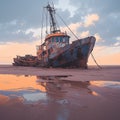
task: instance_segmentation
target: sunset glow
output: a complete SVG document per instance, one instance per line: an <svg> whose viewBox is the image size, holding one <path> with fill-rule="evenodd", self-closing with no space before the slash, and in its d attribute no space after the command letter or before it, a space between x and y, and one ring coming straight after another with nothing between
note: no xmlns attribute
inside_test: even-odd
<svg viewBox="0 0 120 120"><path fill-rule="evenodd" d="M24 90L28 90L26 89L31 90L41 90L39 91L45 92L46 90L46 88L41 85L36 83L37 78L35 77L37 76L30 76L26 77L22 75L23 76L8 75L0 75L0 90L7 91L13 91Z"/></svg>
<svg viewBox="0 0 120 120"><path fill-rule="evenodd" d="M58 14L63 18L66 23L71 29L78 38L82 38L90 36L95 36L96 38L96 42L95 47L93 51L93 54L96 60L97 61L102 65L120 65L120 36L119 32L120 24L119 20L120 18L120 12L119 1L117 0L113 1L93 0L90 3L90 0L69 0L63 1L65 0L59 0L57 1L53 0L54 5ZM1 1L0 4L0 12L1 16L0 23L0 64L12 64L13 62L13 58L17 55L23 56L27 54L36 55L36 45L40 45L41 43L41 22L42 10L44 6L49 2L45 0L41 2L42 1L35 1L35 2L30 0L29 3L27 1L21 0L16 2L14 1L10 2L12 1L5 2L7 1ZM66 31L71 38L70 39L71 42L77 39L73 36L73 35L63 23L56 16L56 18L59 23L61 30ZM89 65L94 64L92 59L90 57L89 60ZM43 36L45 36L46 31L44 31ZM102 48L99 51L98 48ZM45 28L44 26L43 31ZM23 6L22 8L20 7ZM32 7L33 9L30 8Z"/></svg>

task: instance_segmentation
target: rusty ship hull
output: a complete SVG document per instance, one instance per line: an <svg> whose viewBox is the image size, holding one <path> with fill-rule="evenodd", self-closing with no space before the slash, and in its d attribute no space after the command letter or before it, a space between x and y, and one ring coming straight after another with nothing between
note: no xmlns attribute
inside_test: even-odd
<svg viewBox="0 0 120 120"><path fill-rule="evenodd" d="M37 56L27 55L23 56L18 56L15 58L13 58L14 63L12 64L15 66L35 66L39 63L38 62Z"/></svg>
<svg viewBox="0 0 120 120"><path fill-rule="evenodd" d="M89 56L93 49L95 44L95 40L96 41L94 37L93 36L85 38L84 39L80 39L75 41L71 44L69 44L61 48L58 48L54 50L48 54L42 54L46 52L44 50L40 55L36 56L30 56L26 57L28 56L23 57L17 56L19 57L14 58L14 62L13 65L18 66L31 66L48 67L74 67L87 68L87 64ZM42 55L41 59L39 59L39 56Z"/></svg>
<svg viewBox="0 0 120 120"><path fill-rule="evenodd" d="M94 47L95 43L96 40L94 36L90 36L82 39L80 39L72 32L74 36L77 40L73 40L72 44L71 42L70 44L70 37L65 30L65 32L64 32L60 30L61 29L56 26L58 26L56 21L55 14L56 13L54 7L53 5L53 7L49 4L45 7L48 13L44 15L49 15L49 17L44 17L46 18L50 18L50 32L46 31L46 34L43 42L41 42L41 44L37 46L37 56L35 57L20 57L14 58L14 62L13 65L24 66L30 66L49 67L74 67L87 68L87 64L89 56L92 51ZM71 31L72 31L70 28L68 29ZM42 37L41 36L41 41L42 41ZM31 62L31 58L33 58L32 60ZM42 27L41 30L43 27L42 25ZM42 36L42 33L41 34Z"/></svg>
<svg viewBox="0 0 120 120"><path fill-rule="evenodd" d="M40 64L41 62L41 66L46 67L74 67L87 68L87 64L89 56L93 49L95 44L95 37L91 36L92 37L83 38L85 39L80 39L75 41L71 44L64 46L66 47L56 49L56 50L52 52L49 55L42 57Z"/></svg>

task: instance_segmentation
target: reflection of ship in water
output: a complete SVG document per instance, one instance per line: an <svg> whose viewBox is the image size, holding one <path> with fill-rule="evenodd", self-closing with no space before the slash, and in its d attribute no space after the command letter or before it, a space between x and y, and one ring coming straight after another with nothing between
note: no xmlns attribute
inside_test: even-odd
<svg viewBox="0 0 120 120"><path fill-rule="evenodd" d="M27 76L5 75L0 75L0 100L1 98L2 99L4 95L5 100L7 98L12 99L13 97L20 98L21 98L21 100L28 103L40 101L40 102L59 99L69 99L76 96L73 96L77 94L76 99L78 98L82 95L95 95L93 90L88 87L92 85L91 81L70 81L63 79L70 76L65 75L63 76ZM1 100L0 101L1 103Z"/></svg>
<svg viewBox="0 0 120 120"><path fill-rule="evenodd" d="M58 94L62 93L62 94L70 92L76 92L74 91L79 92L84 92L88 94L88 93L90 94L94 93L89 89L90 81L72 81L64 80L63 78L68 76L37 76L37 83L40 85L44 86L46 90L47 93L57 94L60 93Z"/></svg>

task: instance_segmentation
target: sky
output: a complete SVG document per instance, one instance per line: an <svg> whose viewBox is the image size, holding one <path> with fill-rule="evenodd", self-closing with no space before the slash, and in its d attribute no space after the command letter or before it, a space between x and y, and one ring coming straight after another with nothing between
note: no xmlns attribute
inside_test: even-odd
<svg viewBox="0 0 120 120"><path fill-rule="evenodd" d="M13 58L17 55L22 55L29 54L36 55L36 45L40 45L41 41L41 18L43 11L43 7L47 5L49 1L49 3L54 3L54 5L56 9L57 14L58 14L63 18L66 23L76 35L80 38L82 38L87 37L92 35L96 37L96 43L93 52L93 54L98 64L103 65L120 65L120 9L120 1L118 0L56 0L20 0L0 0L0 64L10 64L13 62ZM71 41L73 41L77 38L74 38L70 32L62 22L57 18L58 22L59 22L59 26L61 26L61 30L66 31L71 37ZM90 55L88 63L89 65L93 64L94 65L95 64L91 56Z"/></svg>

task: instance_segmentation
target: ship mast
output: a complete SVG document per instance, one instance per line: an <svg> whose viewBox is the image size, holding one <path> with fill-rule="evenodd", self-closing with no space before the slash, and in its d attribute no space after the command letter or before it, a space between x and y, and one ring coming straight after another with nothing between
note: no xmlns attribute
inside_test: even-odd
<svg viewBox="0 0 120 120"><path fill-rule="evenodd" d="M57 30L57 27L55 19L55 11L54 7L51 7L49 3L46 7L49 13L50 17L50 33L54 33L58 31L59 31L61 30Z"/></svg>

